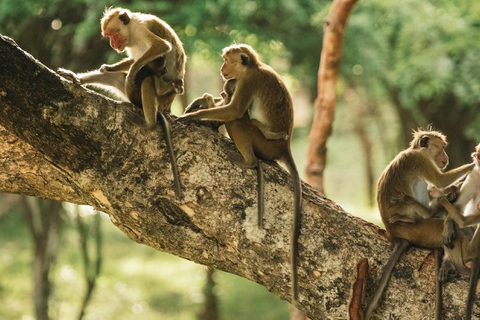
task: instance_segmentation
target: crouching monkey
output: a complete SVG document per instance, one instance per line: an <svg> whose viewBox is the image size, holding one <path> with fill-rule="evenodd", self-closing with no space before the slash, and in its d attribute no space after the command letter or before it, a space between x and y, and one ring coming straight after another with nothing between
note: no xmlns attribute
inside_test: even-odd
<svg viewBox="0 0 480 320"><path fill-rule="evenodd" d="M423 212L418 212L412 204L397 201L399 196L407 196L417 201L427 207L429 202L428 183L439 188L443 188L449 185L472 169L473 164L468 164L444 173L440 170L447 166L449 161L445 148L447 144L445 135L432 129L415 131L409 148L399 153L390 163L383 172L378 182L377 189L377 201L381 217L386 229L390 235L394 248L390 258L386 265L376 290L373 294L365 312L365 319L369 319L378 304L384 289L390 278L394 267L400 257L407 249L410 244L426 248L443 249L443 236L444 220L428 216L422 216ZM397 215L418 219L417 223L406 223L394 221ZM441 316L440 305L436 312L436 318ZM437 306L440 301L437 294ZM461 247L460 243L457 248Z"/></svg>
<svg viewBox="0 0 480 320"><path fill-rule="evenodd" d="M161 123L164 129L174 177L175 190L177 197L181 197L181 187L168 124L162 112L170 112L172 103L176 95L183 94L186 57L182 44L175 32L168 24L154 15L139 13L134 13L126 9L118 8L108 8L104 13L101 23L102 35L110 38L110 46L118 52L127 51L128 57L113 65L102 65L98 70L77 74L65 69L59 69L58 73L71 80L84 85L92 85L101 87L111 91L118 96L131 102L137 106L143 108L144 120L130 114L130 120L139 125L148 129L156 128L157 114L160 113Z"/></svg>

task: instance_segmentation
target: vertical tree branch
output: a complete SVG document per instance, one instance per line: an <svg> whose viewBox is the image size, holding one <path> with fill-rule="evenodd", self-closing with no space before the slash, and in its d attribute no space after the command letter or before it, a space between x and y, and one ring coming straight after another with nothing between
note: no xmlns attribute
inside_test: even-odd
<svg viewBox="0 0 480 320"><path fill-rule="evenodd" d="M306 181L318 190L324 193L323 177L326 161L326 143L328 138L331 134L334 115L335 111L336 93L336 85L339 67L342 54L342 48L346 22L357 0L335 0L332 4L329 14L325 23L325 29L319 70L318 75L318 96L315 103L315 108L316 112L309 138L309 146L307 154L306 171Z"/></svg>

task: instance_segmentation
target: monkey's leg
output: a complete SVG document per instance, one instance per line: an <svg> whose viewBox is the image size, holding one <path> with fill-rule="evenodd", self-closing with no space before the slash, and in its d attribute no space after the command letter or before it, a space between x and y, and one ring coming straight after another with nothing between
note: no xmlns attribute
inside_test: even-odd
<svg viewBox="0 0 480 320"><path fill-rule="evenodd" d="M444 245L449 248L453 248L456 235L455 226L455 222L452 220L448 214L444 222L444 228L442 233L442 237Z"/></svg>
<svg viewBox="0 0 480 320"><path fill-rule="evenodd" d="M478 213L472 214L474 215L465 216L459 212L457 208L448 201L445 197L442 197L438 200L442 206L447 210L448 214L448 216L452 218L458 225L461 229L468 226L475 225L480 223L480 212Z"/></svg>
<svg viewBox="0 0 480 320"><path fill-rule="evenodd" d="M405 215L395 214L387 221L392 224L401 222L404 223L408 223L413 224L417 223L423 219L419 217L412 217Z"/></svg>
<svg viewBox="0 0 480 320"><path fill-rule="evenodd" d="M365 318L366 320L370 319L371 315L378 305L381 297L386 286L391 277L394 267L397 263L399 259L406 251L409 246L409 241L402 239L395 239L395 245L389 260L385 266L384 270L380 279L377 287L371 298L370 302L367 307L365 313Z"/></svg>
<svg viewBox="0 0 480 320"><path fill-rule="evenodd" d="M287 132L276 132L270 131L268 127L264 125L259 121L255 119L250 119L251 123L257 127L262 133L265 137L266 139L271 140L278 140L276 139L288 140L289 137Z"/></svg>
<svg viewBox="0 0 480 320"><path fill-rule="evenodd" d="M442 250L440 249L435 249L435 272L436 294L436 301L435 316L435 320L441 320L442 318L442 310L443 308L442 303L443 303L442 299L443 295L442 290L442 284L440 280L440 269L442 262Z"/></svg>

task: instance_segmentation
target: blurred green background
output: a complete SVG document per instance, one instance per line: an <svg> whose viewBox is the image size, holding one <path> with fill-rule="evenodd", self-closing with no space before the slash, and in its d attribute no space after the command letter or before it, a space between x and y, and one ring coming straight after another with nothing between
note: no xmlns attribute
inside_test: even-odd
<svg viewBox="0 0 480 320"><path fill-rule="evenodd" d="M448 136L450 144L447 150L453 167L467 162L475 144L480 140L480 0L437 0L413 1L370 0L358 2L349 18L337 91L338 95L333 133L328 143L328 160L325 176L325 193L349 212L379 224L374 198L374 185L384 167L409 142L412 129L432 124ZM78 319L89 280L97 280L82 318L90 319L215 319L202 314L208 301L216 296L219 319L289 319L287 304L260 286L235 276L220 272L212 274L217 285L205 288L208 273L206 268L133 242L112 225L106 215L67 204L60 207L47 202L10 195L0 195L0 319L41 319L35 313L34 300L42 308L40 296L48 296L48 313L43 319ZM185 95L176 99L174 113L179 114L188 102L205 92L216 94L221 91L220 69L222 48L235 42L250 44L258 51L263 61L271 65L281 74L294 98L296 123L293 149L299 170L303 171L315 99L317 95L317 75L322 44L323 26L332 1L316 0L241 1L233 0L121 1L87 0L0 0L0 33L12 38L24 49L49 68L63 67L79 72L97 68L103 63L113 63L121 58L101 37L99 21L105 7L118 6L159 16L173 27L183 42L188 57ZM43 281L49 289L34 295L34 276L39 260L43 270ZM97 245L101 247L101 269L97 276L95 268ZM34 225L40 220L42 233Z"/></svg>

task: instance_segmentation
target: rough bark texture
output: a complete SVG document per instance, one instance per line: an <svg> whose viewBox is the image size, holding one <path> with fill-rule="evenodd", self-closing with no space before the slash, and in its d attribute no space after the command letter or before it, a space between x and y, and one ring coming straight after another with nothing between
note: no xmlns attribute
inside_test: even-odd
<svg viewBox="0 0 480 320"><path fill-rule="evenodd" d="M309 144L306 163L306 181L320 192L324 193L323 173L326 165L327 149L326 145L328 139L331 134L335 111L336 101L336 86L342 52L343 39L346 26L346 22L357 0L335 0L332 4L331 8L325 23L325 28L319 69L318 74L318 94L315 104L315 114L309 139Z"/></svg>
<svg viewBox="0 0 480 320"><path fill-rule="evenodd" d="M277 165L265 165L266 195L265 230L258 230L256 220L256 171L240 169L230 159L237 154L233 143L211 128L195 123L172 122L172 135L184 192L184 199L177 199L174 194L171 171L161 129L147 133L125 121L126 110L135 111L135 107L127 103L118 103L64 80L22 51L9 39L2 37L0 43L0 192L18 193L88 205L109 214L111 221L134 241L209 266L255 281L285 300L290 299L289 257L293 199L291 181L287 173ZM380 229L347 213L339 206L304 184L302 223L299 253L299 274L300 296L297 307L313 319L343 319L348 317L348 307L356 274L357 263L367 257L371 270L367 293L371 293L390 252L389 243ZM417 269L428 252L413 248L399 263L378 312L379 318L431 318L434 306L433 260ZM462 280L447 285L445 292L446 316L462 314L467 282Z"/></svg>

